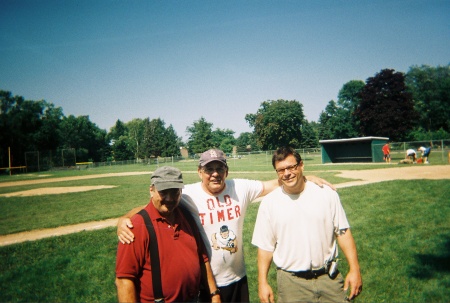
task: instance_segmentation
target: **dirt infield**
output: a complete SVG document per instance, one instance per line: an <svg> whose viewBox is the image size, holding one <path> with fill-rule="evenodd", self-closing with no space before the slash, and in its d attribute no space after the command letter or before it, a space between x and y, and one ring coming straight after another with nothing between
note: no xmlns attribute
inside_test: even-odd
<svg viewBox="0 0 450 303"><path fill-rule="evenodd" d="M406 167L400 166L393 167L373 170L343 170L337 175L340 177L354 179L355 181L337 184L336 188L342 188L392 180L435 179L433 180L450 179L450 165L429 166L425 165L415 165ZM0 236L0 246L3 246L26 241L31 241L53 236L57 236L87 230L92 230L115 226L118 218L106 220L84 223L51 229L36 230L32 231ZM84 176L79 177L57 178L27 181L9 182L0 183L0 187L56 182L96 178L103 178L117 176L144 174L151 174L148 172L140 172L136 173L124 173ZM93 190L88 188L85 190Z"/></svg>
<svg viewBox="0 0 450 303"><path fill-rule="evenodd" d="M21 197L41 195L48 195L68 193L83 192L87 191L103 189L108 188L113 188L117 186L101 185L99 186L82 186L60 187L51 187L41 188L35 189L4 194L0 194L0 197L12 197L17 196Z"/></svg>
<svg viewBox="0 0 450 303"><path fill-rule="evenodd" d="M403 180L426 179L435 180L450 179L450 165L439 165L435 166L421 165L406 166L408 167L398 166L387 168L371 170L360 170L342 171L336 176L347 178L356 179L360 179L360 181L353 181L339 184L335 187L340 188L358 185L362 185L379 182L395 180Z"/></svg>

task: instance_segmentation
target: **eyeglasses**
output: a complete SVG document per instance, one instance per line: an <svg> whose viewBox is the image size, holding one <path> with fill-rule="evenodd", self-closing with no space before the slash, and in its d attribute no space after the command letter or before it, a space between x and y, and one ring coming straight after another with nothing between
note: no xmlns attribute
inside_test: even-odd
<svg viewBox="0 0 450 303"><path fill-rule="evenodd" d="M289 166L284 168L276 169L277 174L284 174L286 170L289 170L287 171L292 172L297 169L297 168L299 164L297 162L297 164Z"/></svg>
<svg viewBox="0 0 450 303"><path fill-rule="evenodd" d="M167 190L158 191L158 193L159 195L162 200L168 200L172 199L174 200L178 199L182 192L181 189L165 189Z"/></svg>
<svg viewBox="0 0 450 303"><path fill-rule="evenodd" d="M214 173L215 172L217 172L219 174L223 174L226 170L226 168L224 167L216 167L218 168L210 167L206 167L202 169L206 174L210 175Z"/></svg>

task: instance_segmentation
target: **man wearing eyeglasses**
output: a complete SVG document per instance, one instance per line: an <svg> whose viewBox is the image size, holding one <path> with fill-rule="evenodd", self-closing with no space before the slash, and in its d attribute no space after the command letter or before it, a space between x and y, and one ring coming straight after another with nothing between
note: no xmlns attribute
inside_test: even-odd
<svg viewBox="0 0 450 303"><path fill-rule="evenodd" d="M349 224L337 193L329 188L320 188L315 184L306 181L303 175L304 165L298 152L289 147L279 148L273 155L272 162L278 176L281 186L264 197L259 208L251 243L258 247L258 284L259 298L261 302L274 302L274 295L267 279L268 273L272 260L277 267L278 302L343 302L354 299L362 290L362 281L355 242L351 233ZM337 269L338 248L336 241L346 257L350 268L345 281Z"/></svg>
<svg viewBox="0 0 450 303"><path fill-rule="evenodd" d="M194 214L198 215L205 232L203 238L209 250L212 270L219 290L211 293L211 297L220 295L222 302L249 302L249 292L244 260L243 245L243 227L245 214L249 204L257 198L267 194L279 186L278 180L262 181L239 179L228 180L228 167L226 157L222 150L211 149L201 154L198 167L198 175L202 182L185 185L182 202ZM230 248L230 252L225 249L217 249L212 240L215 234L225 225L235 233L234 243L238 244L234 247ZM118 221L118 237L124 243L132 242L134 236L127 226L132 227L128 218L139 210L134 209ZM319 178L313 178L317 183L331 185Z"/></svg>

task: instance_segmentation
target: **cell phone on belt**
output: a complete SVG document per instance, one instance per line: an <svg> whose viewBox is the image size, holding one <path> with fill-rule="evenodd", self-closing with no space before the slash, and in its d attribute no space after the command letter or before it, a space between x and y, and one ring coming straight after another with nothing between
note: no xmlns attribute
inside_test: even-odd
<svg viewBox="0 0 450 303"><path fill-rule="evenodd" d="M329 277L333 279L338 275L338 259L337 259L333 261L332 260L328 273Z"/></svg>

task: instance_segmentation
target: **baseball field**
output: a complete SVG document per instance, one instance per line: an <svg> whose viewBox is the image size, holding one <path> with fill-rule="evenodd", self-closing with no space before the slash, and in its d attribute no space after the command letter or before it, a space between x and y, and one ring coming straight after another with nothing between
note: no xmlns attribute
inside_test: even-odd
<svg viewBox="0 0 450 303"><path fill-rule="evenodd" d="M135 206L146 204L149 199L148 187L150 175L156 166L131 165L120 167L108 167L60 171L0 177L0 302L117 302L114 283L115 254L117 243L115 228L117 218ZM313 159L305 158L305 174L319 176L335 184L347 213L357 245L365 289L356 301L363 302L446 302L450 296L450 204L450 165L349 164L345 165L320 165ZM276 177L266 157L230 161L230 178L241 178L268 180ZM259 204L255 201L249 208L245 222L244 238L247 268L252 301L258 302L257 291L256 249L250 243L254 222ZM181 167L186 184L197 182L196 161L166 164ZM347 267L344 257L340 269L345 275ZM271 271L272 284L276 290L275 272Z"/></svg>

